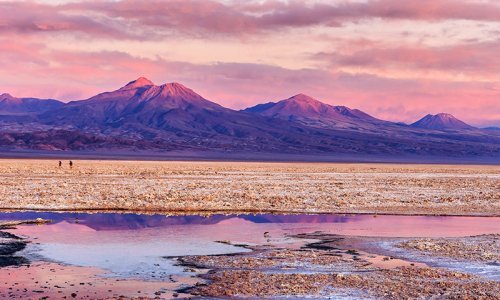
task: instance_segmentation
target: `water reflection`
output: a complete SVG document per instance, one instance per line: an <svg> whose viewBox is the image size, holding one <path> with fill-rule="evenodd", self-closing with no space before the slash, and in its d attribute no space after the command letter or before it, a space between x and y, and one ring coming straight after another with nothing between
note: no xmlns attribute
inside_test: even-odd
<svg viewBox="0 0 500 300"><path fill-rule="evenodd" d="M0 213L0 220L13 220L34 219L38 218L49 219L56 223L64 221L84 224L96 230L128 230L152 227L160 227L172 225L212 225L235 218L239 218L254 223L340 223L353 221L367 217L365 216L356 216L330 215L326 214L316 215L307 215L303 214L293 215L251 214L238 215L232 214L228 215L218 214L207 216L192 215L184 216L148 215L141 214L115 213L64 213L42 212L13 212L11 213Z"/></svg>
<svg viewBox="0 0 500 300"><path fill-rule="evenodd" d="M43 218L53 220L52 226L62 222L81 224L98 231L113 230L135 230L149 228L166 227L176 225L211 225L235 223L260 224L305 224L307 228L315 227L322 229L335 230L342 234L386 235L415 236L461 236L486 233L495 233L500 230L499 217L467 217L433 216L349 215L327 214L297 214L293 215L253 214L227 215L217 214L206 216L193 215L185 216L150 215L122 213L65 213L43 212L9 212L0 214L0 220L17 220Z"/></svg>
<svg viewBox="0 0 500 300"><path fill-rule="evenodd" d="M345 235L403 237L424 236L428 237L445 236L464 236L499 232L500 218L462 217L386 216L360 215L283 215L259 214L196 216L177 216L104 213L88 214L82 213L15 212L11 213L0 213L0 220L13 220L42 218L54 220L51 224L40 226L28 225L19 227L11 232L31 238L34 242L23 253L32 260L54 261L77 266L97 267L110 271L110 276L127 277L137 277L151 279L164 279L168 276L182 273L182 269L163 257L171 256L232 253L248 250L214 241L229 240L235 243L258 244L272 243L277 244L296 242L286 236L293 234L320 231Z"/></svg>

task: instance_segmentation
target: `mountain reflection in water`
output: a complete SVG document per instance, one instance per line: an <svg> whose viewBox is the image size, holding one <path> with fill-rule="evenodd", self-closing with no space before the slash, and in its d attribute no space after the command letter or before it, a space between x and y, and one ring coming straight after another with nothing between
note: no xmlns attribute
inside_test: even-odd
<svg viewBox="0 0 500 300"><path fill-rule="evenodd" d="M207 216L199 215L171 216L156 214L150 215L126 213L68 213L46 212L5 212L0 214L0 220L20 220L42 218L54 221L48 226L53 226L62 222L84 225L96 231L119 230L137 230L149 228L158 228L183 225L221 225L218 230L228 230L223 227L246 227L250 230L258 228L271 228L275 227L302 228L313 231L323 230L339 234L352 235L413 237L420 236L461 236L491 233L498 233L499 217L466 217L444 216L413 216L391 215L350 215L328 214L215 214ZM225 224L229 226L221 226Z"/></svg>
<svg viewBox="0 0 500 300"><path fill-rule="evenodd" d="M222 254L250 251L247 249L215 241L230 241L235 244L293 244L299 242L289 235L319 231L341 235L390 237L437 236L461 236L494 233L498 232L499 218L414 216L335 215L319 214L313 215L303 214L291 215L255 214L196 216L198 215L182 216L147 215L124 213L93 213L13 212L0 214L0 220L17 220L42 218L54 221L45 225L21 225L9 232L34 240L22 254L32 261L58 262L69 265L87 267L97 267L107 271L109 276L143 278L150 280L162 280L171 275L183 275L183 268L175 265L174 261L164 258L171 256Z"/></svg>

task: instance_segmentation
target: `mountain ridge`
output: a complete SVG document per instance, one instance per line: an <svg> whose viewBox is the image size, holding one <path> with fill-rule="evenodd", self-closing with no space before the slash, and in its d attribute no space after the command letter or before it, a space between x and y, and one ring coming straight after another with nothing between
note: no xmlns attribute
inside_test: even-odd
<svg viewBox="0 0 500 300"><path fill-rule="evenodd" d="M226 153L270 153L346 155L372 155L383 156L420 155L465 157L470 156L500 156L500 135L476 129L456 130L452 132L408 126L377 119L359 110L346 107L329 105L304 94L298 94L282 101L265 103L240 111L224 107L207 99L181 84L174 82L158 85L142 76L116 90L101 93L87 99L69 102L52 109L9 116L0 114L0 148L11 149L102 151L129 150L136 151L178 151L182 150L198 152L211 151Z"/></svg>
<svg viewBox="0 0 500 300"><path fill-rule="evenodd" d="M320 101L303 93L300 93L286 99L275 102L262 103L240 110L246 112L259 114L276 117L280 115L293 118L299 117L322 118L326 111L331 113L332 108L337 118L341 118L345 116L374 121L389 122L378 119L358 109L352 109L348 107L340 105L335 106ZM21 101L42 103L43 109L34 109L28 112L39 112L45 110L49 110L70 104L72 105L84 103L82 101L89 101L106 100L106 96L114 93L131 91L135 94L139 90L147 91L151 90L149 96L155 91L167 95L174 96L182 93L184 99L191 97L205 99L192 90L179 83L175 82L166 83L158 86L145 77L140 77L113 91L100 93L87 99L79 100L75 100L65 103L59 100L51 99L43 99L30 97L18 98L6 93L0 94L0 113L10 112L6 105L2 106L2 101L6 100L11 101L13 105L22 105ZM422 118L408 125L402 122L391 122L390 123L410 126L416 128L426 128L421 122L427 119L448 118L461 123L463 129L480 129L464 122L447 113L439 113L435 115L428 114ZM274 109L281 104L294 103L298 103L302 102L309 106L313 110L305 111L302 106L303 111L295 114L291 113L288 114L280 112L273 112ZM18 112L26 112L21 108L13 108ZM216 103L209 101L217 106L226 108ZM442 127L447 129L447 126Z"/></svg>
<svg viewBox="0 0 500 300"><path fill-rule="evenodd" d="M458 119L452 115L447 113L439 113L435 115L428 114L419 120L409 125L412 127L419 128L442 130L449 130L453 129L455 130L474 129L478 129Z"/></svg>
<svg viewBox="0 0 500 300"><path fill-rule="evenodd" d="M56 108L65 104L60 101L53 99L42 99L27 97L29 98L18 98L13 96L8 93L4 93L0 95L0 114L30 113L39 112Z"/></svg>
<svg viewBox="0 0 500 300"><path fill-rule="evenodd" d="M301 93L289 98L275 102L269 102L264 104L260 104L243 110L244 111L270 117L296 121L309 126L322 127L353 128L353 125L362 128L369 129L373 127L373 124L384 123L390 123L390 122L377 119L358 109L354 109L344 106L335 106L328 104L322 102L305 94Z"/></svg>

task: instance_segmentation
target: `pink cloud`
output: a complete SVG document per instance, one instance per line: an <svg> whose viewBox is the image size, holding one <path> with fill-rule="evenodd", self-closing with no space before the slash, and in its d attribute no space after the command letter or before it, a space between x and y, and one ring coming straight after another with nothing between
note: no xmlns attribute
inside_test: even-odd
<svg viewBox="0 0 500 300"><path fill-rule="evenodd" d="M33 2L34 1L24 1L20 2L0 2L0 32L12 32L20 34L52 33L56 32L61 33L69 32L78 33L82 33L94 37L102 37L119 39L128 38L132 38L139 39L140 37L137 32L127 30L127 27L119 22L114 22L108 18L93 14L84 14L73 11L65 6L61 5L51 5Z"/></svg>
<svg viewBox="0 0 500 300"><path fill-rule="evenodd" d="M242 2L236 1L223 3L211 0L183 0L161 1L157 0L149 1L122 0L111 4L107 2L96 2L71 5L82 9L97 10L112 16L132 19L144 24L180 29L187 28L218 32L229 32L244 33L248 31L271 29L277 29L281 27L299 27L315 25L331 25L338 26L341 22L372 18L395 19L428 20L469 20L498 21L500 17L500 6L493 2L487 3L459 0L437 0L433 1L409 0L404 1L396 0L379 0L363 2L343 2L339 4L317 3L306 1L277 1L271 0L260 2Z"/></svg>
<svg viewBox="0 0 500 300"><path fill-rule="evenodd" d="M344 38L343 42L331 42L336 52L327 49L313 57L319 62L315 68L300 66L293 70L270 63L243 63L236 58L234 62L194 63L173 57L168 59L136 57L126 50L99 42L112 43L119 38L123 44L132 43L124 40L154 41L160 39L177 43L187 36L209 42L217 34L216 40L238 43L239 39L226 39L245 35L288 34L296 28L316 26L341 26L347 23L355 27L357 21L372 19L382 20L386 26L393 26L391 20L412 20L416 24L431 25L442 20L468 20L500 22L500 5L493 1L438 0L434 1L406 0L345 1L335 4L306 1L261 1L257 2L200 0L144 1L123 0L119 1L86 1L57 5L51 5L28 1L0 2L0 91L19 96L31 96L69 100L82 99L103 91L115 89L134 78L145 76L158 83L177 81L189 86L207 98L233 108L243 108L260 102L283 99L297 93L305 93L329 103L352 106L384 119L410 122L428 113L449 112L475 125L500 125L500 114L498 102L500 98L499 60L500 46L496 33L478 31L478 40L469 40L461 44L447 45L443 36L444 46L430 46L416 42L412 44L389 41L374 33L373 39L381 37L380 41ZM110 50L98 51L94 49L60 50L47 43L46 37L57 38L63 42L84 36L91 46L97 45ZM292 45L305 53L319 52L316 48L309 49L307 39ZM446 77L422 76L434 71L442 72ZM277 50L270 50L269 57L278 56ZM468 80L457 79L456 74L466 75ZM439 37L441 33L431 30L430 34Z"/></svg>
<svg viewBox="0 0 500 300"><path fill-rule="evenodd" d="M430 71L435 70L481 76L490 76L499 79L500 61L496 58L500 52L500 40L488 42L470 43L446 46L435 47L420 45L406 45L402 44L394 45L386 45L380 42L376 43L371 43L365 40L361 43L351 42L348 47L341 52L324 52L313 55L314 57L329 64L333 67L373 67L386 70L391 69L399 70L403 69L408 70L413 70L417 69Z"/></svg>
<svg viewBox="0 0 500 300"><path fill-rule="evenodd" d="M92 36L123 39L152 39L164 36L171 36L177 33L199 36L218 34L245 35L288 28L322 25L329 26L340 26L346 22L377 18L388 20L400 19L428 21L451 20L472 20L497 22L500 18L500 6L494 2L480 2L461 0L438 0L432 1L410 0L378 0L363 2L343 2L339 4L317 3L306 1L293 1L287 2L270 0L257 3L253 2L221 2L213 0L172 0L168 1L154 0L150 1L123 0L119 1L84 1L60 5L41 4L29 1L17 2L0 2L0 31L33 32L79 32Z"/></svg>
<svg viewBox="0 0 500 300"><path fill-rule="evenodd" d="M71 100L86 98L100 92L116 89L138 76L145 76L159 84L166 82L178 81L192 88L203 96L221 104L237 109L268 101L275 101L302 92L334 105L345 105L361 109L378 117L395 121L411 122L428 113L449 112L466 121L477 125L500 124L500 116L498 101L500 92L496 83L470 81L466 82L422 79L408 79L386 78L373 74L354 74L313 69L305 69L293 70L269 65L233 63L197 64L159 59L138 58L122 52L85 52L55 51L40 46L35 55L48 64L18 64L25 57L30 60L31 53L17 50L24 45L11 43L9 47L17 60L3 60L0 72L0 92L8 92L17 96L30 96ZM2 49L3 54L9 54L6 49ZM26 47L35 45L27 42Z"/></svg>

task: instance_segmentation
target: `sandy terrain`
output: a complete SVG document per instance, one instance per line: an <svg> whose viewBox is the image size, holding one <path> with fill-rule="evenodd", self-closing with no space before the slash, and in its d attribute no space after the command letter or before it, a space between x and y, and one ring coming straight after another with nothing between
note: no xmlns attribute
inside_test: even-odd
<svg viewBox="0 0 500 300"><path fill-rule="evenodd" d="M60 169L56 160L0 160L0 207L4 209L99 210L119 209L150 211L268 211L301 212L427 214L478 215L500 215L500 166L435 165L301 163L208 162L94 161L75 161L72 169L66 160Z"/></svg>

